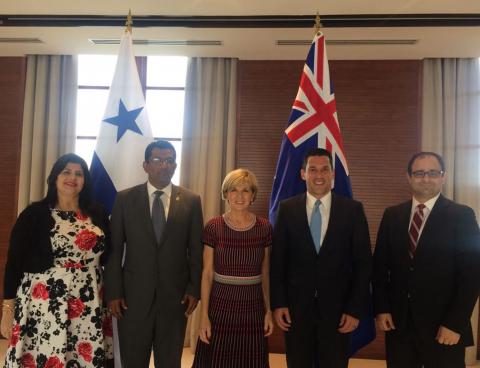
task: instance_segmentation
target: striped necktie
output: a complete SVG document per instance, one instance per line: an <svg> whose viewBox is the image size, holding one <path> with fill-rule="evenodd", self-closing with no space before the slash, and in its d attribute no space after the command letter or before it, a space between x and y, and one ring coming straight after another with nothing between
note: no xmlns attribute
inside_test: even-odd
<svg viewBox="0 0 480 368"><path fill-rule="evenodd" d="M420 230L424 221L424 213L423 211L426 206L423 204L417 204L410 226L409 231L409 252L411 259L414 256L418 242L419 238Z"/></svg>

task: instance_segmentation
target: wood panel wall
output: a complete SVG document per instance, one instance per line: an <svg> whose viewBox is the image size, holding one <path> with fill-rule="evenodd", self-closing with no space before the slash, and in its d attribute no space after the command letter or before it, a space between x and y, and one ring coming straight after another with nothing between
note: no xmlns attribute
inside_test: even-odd
<svg viewBox="0 0 480 368"><path fill-rule="evenodd" d="M3 278L10 231L17 214L18 181L18 177L20 162L20 153L25 81L26 59L22 57L0 57L0 64L0 158L0 238L0 274L1 296L3 300Z"/></svg>
<svg viewBox="0 0 480 368"><path fill-rule="evenodd" d="M337 108L355 198L363 202L369 223L373 246L380 219L385 208L409 198L409 191L405 178L406 164L411 154L419 149L421 81L421 61L330 61L331 76L335 89ZM258 177L260 192L253 209L259 215L268 217L268 202L282 136L298 86L303 63L298 61L240 61L238 70L237 153L237 166L251 169ZM377 339L358 353L358 357L383 359L384 355L383 334L377 333ZM271 352L283 351L283 336L278 330L269 341Z"/></svg>

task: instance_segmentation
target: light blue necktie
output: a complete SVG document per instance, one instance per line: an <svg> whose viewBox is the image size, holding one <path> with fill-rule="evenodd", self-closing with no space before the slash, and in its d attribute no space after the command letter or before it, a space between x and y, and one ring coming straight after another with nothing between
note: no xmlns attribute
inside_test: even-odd
<svg viewBox="0 0 480 368"><path fill-rule="evenodd" d="M310 221L310 231L315 244L316 252L318 253L320 249L320 240L321 236L322 220L320 210L321 201L317 199L314 205Z"/></svg>

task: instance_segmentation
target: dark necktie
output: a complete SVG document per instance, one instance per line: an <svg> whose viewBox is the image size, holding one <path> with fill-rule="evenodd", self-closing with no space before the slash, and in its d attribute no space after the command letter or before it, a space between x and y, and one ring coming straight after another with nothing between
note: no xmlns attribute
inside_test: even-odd
<svg viewBox="0 0 480 368"><path fill-rule="evenodd" d="M154 191L154 198L152 208L152 221L156 237L157 243L159 243L166 223L165 212L163 204L160 197L161 197L164 191Z"/></svg>
<svg viewBox="0 0 480 368"><path fill-rule="evenodd" d="M424 213L423 211L426 206L423 204L417 204L410 226L409 231L409 251L410 257L414 258L413 257L415 253L419 238L420 230L424 221Z"/></svg>

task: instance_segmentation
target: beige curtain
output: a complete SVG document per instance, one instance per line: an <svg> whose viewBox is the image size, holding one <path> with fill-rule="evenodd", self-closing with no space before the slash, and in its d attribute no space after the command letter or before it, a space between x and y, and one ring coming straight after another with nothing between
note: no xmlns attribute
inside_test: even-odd
<svg viewBox="0 0 480 368"><path fill-rule="evenodd" d="M221 58L194 58L189 60L185 93L184 124L182 142L181 184L199 194L202 200L204 218L207 222L212 217L220 215L223 211L223 202L221 198L221 184L225 175L234 168L235 156L236 110L236 98L237 60ZM190 345L193 352L197 341L200 304L188 322L186 337L186 345Z"/></svg>
<svg viewBox="0 0 480 368"><path fill-rule="evenodd" d="M467 204L475 210L478 220L480 213L480 71L479 59L425 59L423 66L423 105L422 128L422 150L439 152L445 159L447 176L444 191L445 195L460 203ZM476 360L476 346L467 349L466 364L474 364ZM478 302L472 317L472 322L476 344L478 324Z"/></svg>
<svg viewBox="0 0 480 368"><path fill-rule="evenodd" d="M75 151L75 129L77 86L77 56L45 55L28 55L27 60L27 66L24 109L23 120L19 188L18 211L22 210L31 202L41 199L46 194L46 179L53 164L59 156L65 153Z"/></svg>

